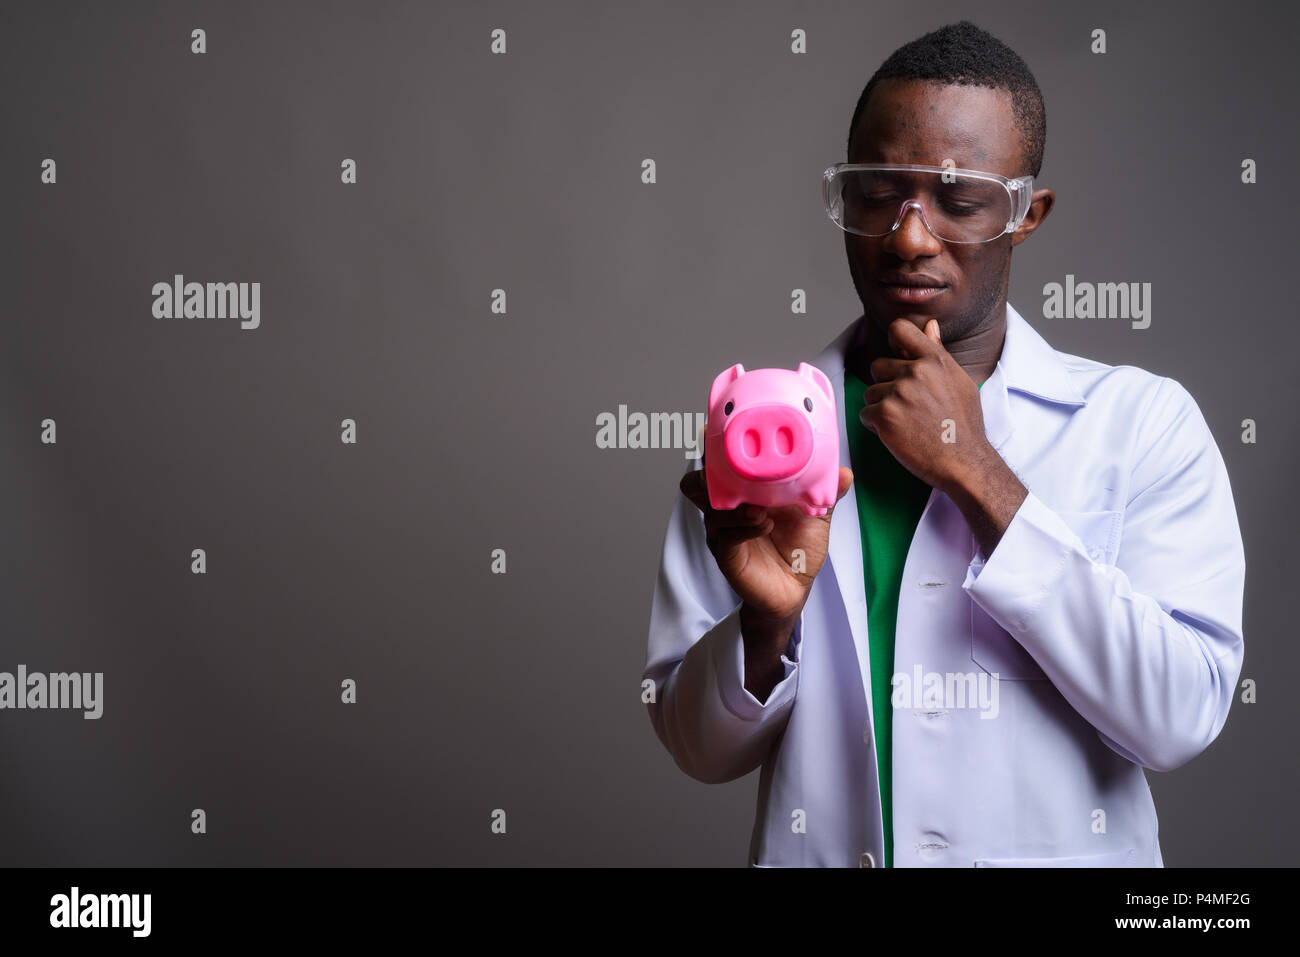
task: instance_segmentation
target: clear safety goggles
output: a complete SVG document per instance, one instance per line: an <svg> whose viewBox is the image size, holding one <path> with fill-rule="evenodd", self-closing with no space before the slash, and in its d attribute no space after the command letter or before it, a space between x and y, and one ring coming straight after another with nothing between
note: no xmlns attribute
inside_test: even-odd
<svg viewBox="0 0 1300 957"><path fill-rule="evenodd" d="M930 233L945 243L986 243L1017 229L1031 206L1033 176L1010 179L998 174L953 167L900 164L856 164L840 163L823 172L823 194L829 218L847 232L868 237L881 237L892 233L902 223L909 209L915 209Z"/></svg>

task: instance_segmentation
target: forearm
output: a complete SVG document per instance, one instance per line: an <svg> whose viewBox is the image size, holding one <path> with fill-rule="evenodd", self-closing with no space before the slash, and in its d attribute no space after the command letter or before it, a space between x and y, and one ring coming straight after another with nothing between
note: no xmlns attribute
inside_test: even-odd
<svg viewBox="0 0 1300 957"><path fill-rule="evenodd" d="M760 702L765 702L775 686L784 676L785 670L781 659L788 647L793 631L799 620L798 615L785 619L771 619L755 614L748 605L741 605L740 624L744 648L744 688Z"/></svg>
<svg viewBox="0 0 1300 957"><path fill-rule="evenodd" d="M972 458L943 490L963 514L985 557L990 557L1028 494L1028 490L991 445Z"/></svg>

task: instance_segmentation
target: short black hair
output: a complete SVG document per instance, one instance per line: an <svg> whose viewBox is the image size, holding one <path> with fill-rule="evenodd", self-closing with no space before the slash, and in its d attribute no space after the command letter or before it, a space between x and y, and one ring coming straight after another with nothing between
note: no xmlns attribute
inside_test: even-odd
<svg viewBox="0 0 1300 957"><path fill-rule="evenodd" d="M1041 92L1032 73L1019 55L997 38L967 20L942 27L904 45L891 54L871 78L861 94L851 122L846 152L851 150L853 134L873 88L882 80L936 80L955 85L975 85L1010 91L1012 95L1015 126L1021 137L1022 158L1028 169L1020 174L1038 176L1041 170L1046 136L1045 108Z"/></svg>

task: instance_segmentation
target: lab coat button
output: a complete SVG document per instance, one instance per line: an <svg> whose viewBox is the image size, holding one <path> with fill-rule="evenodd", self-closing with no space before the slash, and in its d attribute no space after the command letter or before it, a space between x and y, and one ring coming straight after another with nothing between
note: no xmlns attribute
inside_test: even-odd
<svg viewBox="0 0 1300 957"><path fill-rule="evenodd" d="M860 867L875 867L874 856L869 852L864 852L860 857Z"/></svg>

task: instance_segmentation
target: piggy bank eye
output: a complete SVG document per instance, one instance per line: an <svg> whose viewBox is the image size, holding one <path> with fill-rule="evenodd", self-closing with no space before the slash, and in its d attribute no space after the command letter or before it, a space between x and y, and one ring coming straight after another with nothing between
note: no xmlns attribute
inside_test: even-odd
<svg viewBox="0 0 1300 957"><path fill-rule="evenodd" d="M724 415L730 415L733 410L734 406L733 401L728 401L724 407Z"/></svg>
<svg viewBox="0 0 1300 957"><path fill-rule="evenodd" d="M810 397L804 397L803 404L806 410L810 412L813 411L813 405L812 401Z"/></svg>

